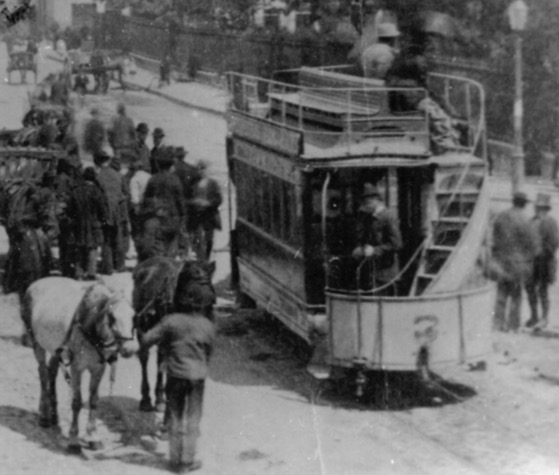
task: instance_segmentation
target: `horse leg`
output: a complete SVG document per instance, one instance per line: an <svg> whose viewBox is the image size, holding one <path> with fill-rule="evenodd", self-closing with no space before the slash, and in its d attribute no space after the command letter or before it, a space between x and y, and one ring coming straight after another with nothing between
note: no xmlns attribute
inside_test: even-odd
<svg viewBox="0 0 559 475"><path fill-rule="evenodd" d="M72 454L81 454L82 450L79 438L79 414L82 407L81 384L81 371L72 364L71 371L72 403L72 420L69 435L69 439L68 452Z"/></svg>
<svg viewBox="0 0 559 475"><path fill-rule="evenodd" d="M99 397L98 389L105 370L105 364L103 364L91 371L90 385L89 390L89 413L88 422L86 430L88 438L88 445L91 450L98 450L102 449L102 443L97 433L97 427L96 422Z"/></svg>
<svg viewBox="0 0 559 475"><path fill-rule="evenodd" d="M58 355L56 355L51 357L48 367L49 388L50 408L50 425L57 427L58 423L57 400L56 383L60 361Z"/></svg>
<svg viewBox="0 0 559 475"><path fill-rule="evenodd" d="M39 419L38 423L40 427L51 427L51 419L50 415L51 411L49 397L49 374L46 359L46 351L36 343L33 346L35 357L38 363L38 368L40 380L41 390L39 408Z"/></svg>
<svg viewBox="0 0 559 475"><path fill-rule="evenodd" d="M165 374L162 368L164 361L162 355L158 347L157 358L157 375L155 392L156 400L156 411L162 413L165 409L165 404L166 400L165 395L165 389L164 384Z"/></svg>
<svg viewBox="0 0 559 475"><path fill-rule="evenodd" d="M141 399L139 409L144 412L148 412L153 411L153 408L150 397L150 389L148 377L147 369L149 354L149 350L141 350L138 355L140 361L142 374L141 391Z"/></svg>

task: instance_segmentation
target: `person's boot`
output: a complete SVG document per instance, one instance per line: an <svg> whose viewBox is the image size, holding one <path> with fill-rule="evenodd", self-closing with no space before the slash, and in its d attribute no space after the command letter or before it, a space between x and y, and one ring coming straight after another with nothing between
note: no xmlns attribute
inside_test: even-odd
<svg viewBox="0 0 559 475"><path fill-rule="evenodd" d="M538 319L532 315L530 319L525 323L525 326L528 328L532 328L538 325Z"/></svg>

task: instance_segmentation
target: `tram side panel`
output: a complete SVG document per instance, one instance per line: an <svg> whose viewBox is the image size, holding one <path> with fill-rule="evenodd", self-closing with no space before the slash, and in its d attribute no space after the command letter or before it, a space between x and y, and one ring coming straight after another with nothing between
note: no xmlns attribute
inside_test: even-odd
<svg viewBox="0 0 559 475"><path fill-rule="evenodd" d="M239 289L256 301L259 306L278 317L293 331L304 339L308 339L307 296L306 288L303 233L304 223L302 200L302 188L300 175L288 159L242 139L234 137L230 160L230 168L237 192L237 217L235 228L237 254L236 259L239 272Z"/></svg>

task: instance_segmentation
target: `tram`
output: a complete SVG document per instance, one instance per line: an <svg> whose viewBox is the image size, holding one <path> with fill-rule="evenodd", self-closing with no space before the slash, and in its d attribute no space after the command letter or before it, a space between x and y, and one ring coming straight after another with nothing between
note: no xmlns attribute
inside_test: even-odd
<svg viewBox="0 0 559 475"><path fill-rule="evenodd" d="M228 161L230 176L236 192L236 213L232 234L232 263L239 290L313 346L315 351L309 368L316 377L328 377L338 370L356 369L358 385L369 370L420 371L425 374L441 365L482 362L491 351L490 331L496 287L486 276L489 193L487 175L484 94L481 84L466 78L431 73L427 88L387 88L383 81L352 75L347 67L301 68L274 81L232 72L228 77L231 99L228 115ZM381 193L387 206L397 214L403 243L398 253L399 271L392 283L397 290L391 296L361 284L364 270L369 267L352 257L360 194L365 183L372 183ZM460 131L458 143L441 148L436 139L436 122L427 108L398 106L412 98L438 98L452 114L450 118ZM343 263L353 266L349 272L339 272Z"/></svg>

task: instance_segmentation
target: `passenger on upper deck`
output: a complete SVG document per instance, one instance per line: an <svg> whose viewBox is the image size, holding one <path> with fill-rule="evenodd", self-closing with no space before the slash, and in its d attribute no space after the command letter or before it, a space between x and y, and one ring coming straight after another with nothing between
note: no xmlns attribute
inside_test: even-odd
<svg viewBox="0 0 559 475"><path fill-rule="evenodd" d="M386 76L386 86L390 88L418 88L408 91L390 91L390 106L392 111L396 113L405 113L419 110L425 113L429 120L429 127L432 149L435 154L441 153L448 149L460 147L460 134L456 127L452 118L455 114L445 102L434 96L428 88L428 70L427 61L424 54L424 47L421 43L410 45L408 49L396 58ZM427 95L418 89L420 88L427 90Z"/></svg>
<svg viewBox="0 0 559 475"><path fill-rule="evenodd" d="M394 213L386 208L380 191L370 183L365 183L360 207L356 232L358 246L352 251L352 256L357 259L369 258L363 266L362 272L361 287L376 289L381 288L379 295L394 296L397 292L395 280L399 272L398 253L402 246L402 239L397 218Z"/></svg>
<svg viewBox="0 0 559 475"><path fill-rule="evenodd" d="M397 55L397 43L400 33L397 27L392 23L382 23L378 25L378 42L367 47L361 54L361 63L365 77L370 78L384 79L387 73L390 69Z"/></svg>

